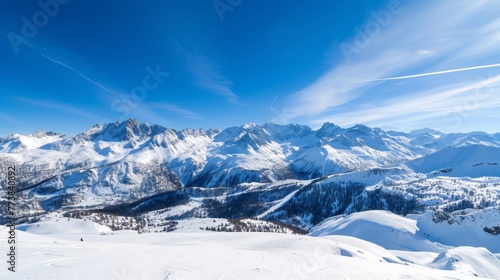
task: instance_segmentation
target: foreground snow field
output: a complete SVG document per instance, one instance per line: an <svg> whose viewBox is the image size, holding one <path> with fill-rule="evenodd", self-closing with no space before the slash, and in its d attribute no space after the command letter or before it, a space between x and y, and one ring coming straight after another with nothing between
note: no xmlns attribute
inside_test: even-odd
<svg viewBox="0 0 500 280"><path fill-rule="evenodd" d="M18 261L17 272L13 273L4 268L0 272L0 279L215 279L408 279L500 279L500 261L484 248L460 247L444 249L440 253L435 250L424 251L410 250L389 251L373 243L353 237L337 235L327 235L321 237L274 233L220 232L203 231L198 228L208 223L213 223L213 219L195 219L180 221L175 232L139 234L132 231L119 231L111 233L108 228L83 220L50 219L36 224L20 226L18 233ZM0 234L2 244L6 244L7 229L2 226ZM398 226L406 221L394 219L387 226ZM410 232L414 226L407 224L405 229ZM483 277L475 277L479 272Z"/></svg>

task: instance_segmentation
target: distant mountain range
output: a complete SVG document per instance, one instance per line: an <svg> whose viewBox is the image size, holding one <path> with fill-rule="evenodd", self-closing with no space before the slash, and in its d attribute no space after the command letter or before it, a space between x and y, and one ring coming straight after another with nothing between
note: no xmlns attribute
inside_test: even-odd
<svg viewBox="0 0 500 280"><path fill-rule="evenodd" d="M137 214L191 204L171 216L175 218L193 216L213 216L236 217L256 216L277 219L308 229L331 215L374 209L387 209L397 213L410 213L422 207L459 208L463 205L484 206L496 205L498 190L487 188L492 182L476 179L487 176L500 177L500 135L481 132L445 134L431 129L423 129L407 133L383 130L360 125L345 129L328 122L316 131L305 125L251 124L223 129L184 129L179 131L130 119L126 121L94 126L72 138L53 132L38 132L28 135L15 134L0 138L0 159L5 165L17 164L22 215L59 209L96 208L110 207L109 211ZM453 190L447 182L450 177L461 182L467 189ZM449 189L448 194L434 197L432 191L439 191L436 184L442 184L441 189ZM483 184L488 185L483 196L477 189ZM475 195L469 198L471 189Z"/></svg>

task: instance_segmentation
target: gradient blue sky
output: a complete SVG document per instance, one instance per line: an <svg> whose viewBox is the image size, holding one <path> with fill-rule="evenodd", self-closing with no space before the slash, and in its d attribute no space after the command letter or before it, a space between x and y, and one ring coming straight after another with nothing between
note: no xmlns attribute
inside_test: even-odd
<svg viewBox="0 0 500 280"><path fill-rule="evenodd" d="M451 132L480 130L488 132L500 132L500 1L410 1L347 1L319 0L312 3L305 1L223 0L209 1L105 1L59 0L67 4L49 5L51 16L35 1L0 1L0 135L50 130L73 135L95 124L134 118L142 122L155 123L174 128L225 127L252 122L301 123L316 128L328 121L345 127L360 123L381 128L405 131L425 127ZM155 79L150 72L161 72ZM53 4L55 0L41 0Z"/></svg>

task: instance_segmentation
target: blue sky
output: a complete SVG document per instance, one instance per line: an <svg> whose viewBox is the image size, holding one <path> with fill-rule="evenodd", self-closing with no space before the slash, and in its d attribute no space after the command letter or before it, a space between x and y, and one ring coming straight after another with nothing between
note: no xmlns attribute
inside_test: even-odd
<svg viewBox="0 0 500 280"><path fill-rule="evenodd" d="M449 132L480 130L490 132L500 131L500 5L500 1L413 1L409 0L375 1L301 1L227 0L205 1L116 1L43 0L38 1L2 1L0 12L0 123L0 135L50 130L73 135L95 124L135 118L141 121L176 128L222 128L251 122L261 124L266 122L307 124L315 128L328 121L345 127L360 123L375 127L405 131L427 127Z"/></svg>

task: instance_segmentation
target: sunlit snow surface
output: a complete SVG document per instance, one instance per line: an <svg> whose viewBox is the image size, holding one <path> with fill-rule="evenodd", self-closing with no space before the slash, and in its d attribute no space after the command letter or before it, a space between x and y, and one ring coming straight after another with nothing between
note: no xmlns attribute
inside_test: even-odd
<svg viewBox="0 0 500 280"><path fill-rule="evenodd" d="M17 272L13 273L7 270L7 265L0 272L0 279L300 279L500 279L500 261L485 248L443 246L415 238L418 227L417 221L381 211L369 211L326 221L313 230L313 234L307 236L290 234L217 232L203 231L198 228L220 223L224 219L200 219L181 220L175 232L141 234L131 231L110 232L109 228L87 221L50 216L38 223L19 226L17 255L18 259ZM391 230L409 234L405 242L414 243L412 248L388 250L380 246L390 242L395 237L385 232ZM361 228L375 239L370 242L359 239L355 228ZM352 236L329 235L339 230L338 224ZM2 244L6 244L7 229L2 226L0 234Z"/></svg>

